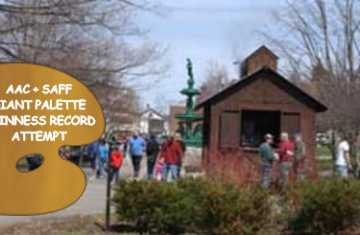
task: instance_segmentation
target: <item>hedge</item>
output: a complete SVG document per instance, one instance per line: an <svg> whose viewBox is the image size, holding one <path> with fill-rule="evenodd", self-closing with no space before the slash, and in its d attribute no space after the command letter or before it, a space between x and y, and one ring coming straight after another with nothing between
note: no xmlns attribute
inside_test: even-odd
<svg viewBox="0 0 360 235"><path fill-rule="evenodd" d="M163 234L241 234L247 235L269 234L360 234L353 231L360 228L360 182L355 180L329 179L313 183L309 182L304 182L290 187L285 194L281 192L270 192L257 186L244 186L240 187L233 185L200 178L186 178L174 183L168 183L153 181L121 181L117 187L113 200L116 204L116 213L120 221L126 221L134 224L138 233Z"/></svg>
<svg viewBox="0 0 360 235"><path fill-rule="evenodd" d="M267 200L268 194L266 191L256 187L239 188L232 185L200 179L192 179L190 178L181 180L175 183L165 183L154 181L121 181L116 190L114 200L116 204L116 212L120 220L127 221L135 223L138 233L166 234L181 234L185 233L210 234L256 234L268 223L271 207Z"/></svg>
<svg viewBox="0 0 360 235"><path fill-rule="evenodd" d="M290 228L294 234L343 234L341 233L351 234L350 230L353 228L358 227L360 220L360 183L356 180L335 179L322 180L315 183L311 183L307 182L297 185L289 190L288 203L291 210L288 223Z"/></svg>

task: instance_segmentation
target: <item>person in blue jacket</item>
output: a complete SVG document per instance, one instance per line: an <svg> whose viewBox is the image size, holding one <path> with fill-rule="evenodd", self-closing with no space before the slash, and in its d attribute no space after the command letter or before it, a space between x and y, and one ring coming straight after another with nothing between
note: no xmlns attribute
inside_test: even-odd
<svg viewBox="0 0 360 235"><path fill-rule="evenodd" d="M129 151L131 158L133 167L134 175L135 178L139 177L141 161L144 155L145 151L145 141L142 137L135 133L129 141Z"/></svg>
<svg viewBox="0 0 360 235"><path fill-rule="evenodd" d="M101 140L99 146L98 145L98 150L97 171L97 178L100 178L104 176L104 172L106 164L108 159L109 153L109 147L105 140Z"/></svg>

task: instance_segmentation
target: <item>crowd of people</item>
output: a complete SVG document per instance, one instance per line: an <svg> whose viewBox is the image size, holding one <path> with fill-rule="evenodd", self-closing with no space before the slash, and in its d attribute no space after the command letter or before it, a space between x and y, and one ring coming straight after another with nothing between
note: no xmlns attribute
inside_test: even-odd
<svg viewBox="0 0 360 235"><path fill-rule="evenodd" d="M90 163L93 173L89 180L93 180L96 178L103 178L108 173L111 181L118 181L120 172L124 161L126 157L130 158L133 169L133 178L139 178L143 159L146 158L146 177L149 179L153 179L167 181L173 181L180 177L182 164L185 151L185 146L181 139L180 135L176 134L165 137L160 141L154 134L147 137L139 134L135 134L128 138L124 137L118 138L114 136L109 140L102 139L87 146L87 150L86 151L89 157Z"/></svg>
<svg viewBox="0 0 360 235"><path fill-rule="evenodd" d="M86 146L86 151L92 171L91 180L109 175L111 181L118 181L121 168L125 159L128 158L132 165L133 173L133 178L139 178L142 166L141 162L146 158L146 178L162 181L173 181L179 178L181 174L182 165L186 148L179 134L170 135L161 139L154 135L145 136L138 134L134 134L127 138L123 136L118 138L114 136L109 140L101 139L93 143ZM288 185L290 177L296 180L305 178L308 168L306 158L306 146L300 134L295 134L291 140L288 133L282 132L278 143L274 143L274 136L270 134L264 135L264 141L259 148L259 153L261 160L261 185L266 188L269 188L273 181L283 186ZM346 179L352 171L356 177L360 177L360 167L355 173L350 160L350 146L345 137L338 137L336 152L335 167L337 175ZM27 158L29 170L35 169L41 165L42 157L34 155ZM79 165L79 156L78 152L83 150L79 148L75 148L75 157L70 157L70 151L62 150L60 155L69 160ZM278 165L279 172L278 177L274 180L273 168ZM360 153L360 148L356 152ZM356 163L360 166L360 161Z"/></svg>
<svg viewBox="0 0 360 235"><path fill-rule="evenodd" d="M294 173L295 179L300 178L304 178L306 168L305 163L306 150L305 145L300 134L296 134L294 137L294 142L290 140L288 133L283 132L285 133L281 133L280 142L276 151L275 151L273 147L274 141L274 137L270 134L266 134L264 138L266 140L260 145L259 150L260 156L262 160L261 179L261 185L266 188L268 188L272 182L273 163L278 160L280 174L279 181L281 185L287 185L289 181L290 172L293 171Z"/></svg>
<svg viewBox="0 0 360 235"><path fill-rule="evenodd" d="M280 138L280 142L276 151L273 147L274 143L274 137L270 134L266 134L264 138L265 140L261 145L259 149L260 156L262 160L261 171L261 185L266 188L268 188L272 182L273 163L278 161L279 171L280 172L278 182L285 187L289 183L290 172L293 172L294 180L301 179L305 177L307 167L306 164L306 150L305 145L300 134L295 134L294 141L290 141L288 133L282 132ZM346 138L340 136L337 141L338 143L336 149L336 159L335 164L336 174L340 177L347 178L353 170L350 158L350 146Z"/></svg>

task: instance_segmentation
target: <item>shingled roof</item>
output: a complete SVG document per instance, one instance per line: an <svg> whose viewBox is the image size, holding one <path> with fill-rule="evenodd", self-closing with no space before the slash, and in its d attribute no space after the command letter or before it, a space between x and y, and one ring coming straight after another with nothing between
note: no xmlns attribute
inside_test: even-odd
<svg viewBox="0 0 360 235"><path fill-rule="evenodd" d="M278 87L286 92L291 96L300 102L314 110L316 112L323 112L327 110L327 107L319 101L295 85L281 75L275 71L267 67L264 67L253 73L248 76L243 78L237 82L230 85L219 92L207 98L196 105L196 109L199 109L205 106L211 105L223 100L234 93L251 84L259 79L266 79L270 81Z"/></svg>

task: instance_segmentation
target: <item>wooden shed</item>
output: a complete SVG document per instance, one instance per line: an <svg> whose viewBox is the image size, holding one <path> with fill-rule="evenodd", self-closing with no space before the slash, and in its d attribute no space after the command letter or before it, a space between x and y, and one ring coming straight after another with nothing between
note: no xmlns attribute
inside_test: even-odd
<svg viewBox="0 0 360 235"><path fill-rule="evenodd" d="M236 179L241 183L252 181L257 181L260 171L260 157L258 153L258 147L262 143L265 133L272 133L275 137L275 148L281 132L287 132L291 136L300 133L303 137L307 149L306 160L306 172L311 178L316 176L316 168L315 155L316 139L315 119L316 113L327 111L326 107L314 98L290 82L276 71L278 57L266 47L262 46L243 61L241 69L242 78L216 94L206 99L197 105L198 109L203 109L204 113L203 133L204 137L203 152L203 163L207 171Z"/></svg>

